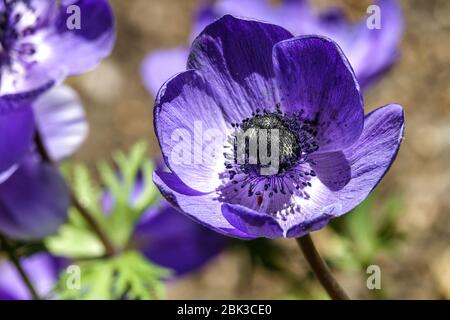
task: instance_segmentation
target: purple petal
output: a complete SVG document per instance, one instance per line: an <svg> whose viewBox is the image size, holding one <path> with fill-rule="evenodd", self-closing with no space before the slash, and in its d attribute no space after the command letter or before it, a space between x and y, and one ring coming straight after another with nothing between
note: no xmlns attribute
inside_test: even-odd
<svg viewBox="0 0 450 320"><path fill-rule="evenodd" d="M7 180L17 169L20 166L17 164L12 166L7 170L5 171L0 174L0 184Z"/></svg>
<svg viewBox="0 0 450 320"><path fill-rule="evenodd" d="M315 36L304 36L280 42L274 46L274 63L282 99L282 107L289 112L303 112L302 116L317 124L318 133L317 138L320 152L339 150L349 146L356 141L362 132L364 119L363 100L353 72L347 60L337 45L331 40Z"/></svg>
<svg viewBox="0 0 450 320"><path fill-rule="evenodd" d="M42 88L49 88L54 85L60 84L64 79L65 75L66 75L64 71L58 68L54 68L50 69L46 68L39 68L38 67L22 72L15 72L5 68L0 75L1 80L0 83L0 95L13 95L19 93L30 92L43 93Z"/></svg>
<svg viewBox="0 0 450 320"><path fill-rule="evenodd" d="M53 81L45 83L41 86L29 91L3 95L0 98L0 183L4 181L14 170L17 165L28 152L31 148L35 130L35 120L33 115L32 104L34 100L53 86Z"/></svg>
<svg viewBox="0 0 450 320"><path fill-rule="evenodd" d="M2 174L20 161L30 149L34 134L34 123L33 112L30 103L28 102L24 104L17 105L6 98L0 98L0 174Z"/></svg>
<svg viewBox="0 0 450 320"><path fill-rule="evenodd" d="M226 130L226 125L222 114L222 110L212 96L208 83L197 71L190 70L176 76L166 83L160 91L155 103L154 115L155 127L163 155L169 168L174 171L185 184L194 189L204 192L214 191L220 182L217 167L224 162L222 149L224 145L224 134ZM216 139L209 140L206 136L206 132L215 133Z"/></svg>
<svg viewBox="0 0 450 320"><path fill-rule="evenodd" d="M58 274L58 265L56 259L45 253L39 253L32 256L22 259L21 263L25 271L37 292L40 297L48 296L53 287L56 283ZM0 263L0 300L29 300L32 298L29 291L14 266L9 262Z"/></svg>
<svg viewBox="0 0 450 320"><path fill-rule="evenodd" d="M70 201L67 188L62 178L56 169L49 165L42 163L36 157L29 155L23 162L14 174L7 180L0 185L0 231L11 238L21 240L30 240L39 239L54 233L67 219L68 210Z"/></svg>
<svg viewBox="0 0 450 320"><path fill-rule="evenodd" d="M378 184L391 166L399 149L403 137L404 125L404 116L402 106L392 104L377 109L366 116L363 133L355 144L341 152L337 152L312 156L312 160L316 162L315 170L318 176L311 182L313 190L309 193L311 197L307 199L298 198L297 202L302 209L303 215L296 217L296 225L286 235L290 237L298 237L305 233L302 227L306 224L315 229L326 224L327 220L345 214L361 203Z"/></svg>
<svg viewBox="0 0 450 320"><path fill-rule="evenodd" d="M282 229L276 220L267 214L258 212L239 205L224 204L222 208L222 213L229 223L247 235L255 237L278 238L283 236L283 231Z"/></svg>
<svg viewBox="0 0 450 320"><path fill-rule="evenodd" d="M40 0L32 0L28 1L11 1L7 4L10 11L8 15L6 40L9 44L5 48L2 62L0 94L9 94L36 89L49 82L57 84L61 83L67 75L73 75L88 71L97 65L104 58L110 54L115 40L115 30L113 14L107 0L64 0L60 1ZM71 26L72 18L78 14L80 26Z"/></svg>
<svg viewBox="0 0 450 320"><path fill-rule="evenodd" d="M360 47L365 48L364 57L358 52L358 47L353 48L349 57L350 61L353 65L358 79L362 87L364 88L371 84L390 68L398 58L399 54L399 47L403 33L403 17L401 9L397 1L393 0L379 0L374 3L380 7L381 17L381 29L375 29L371 30L366 27L362 36L361 42L364 41L368 43L366 46L360 45ZM356 55L362 58L359 60L352 58Z"/></svg>
<svg viewBox="0 0 450 320"><path fill-rule="evenodd" d="M310 233L321 229L327 225L329 221L333 216L332 214L333 210L327 211L321 213L318 217L311 220L301 222L300 224L294 226L286 232L286 237L293 237L298 238Z"/></svg>
<svg viewBox="0 0 450 320"><path fill-rule="evenodd" d="M378 0L373 3L380 8L381 20L381 29L369 29L367 26L367 17L365 17L357 23L353 24L349 22L341 10L328 11L317 17L316 24L312 24L308 31L315 31L319 34L329 37L338 43L348 58L354 69L360 85L364 88L372 83L394 63L398 56L399 45L403 31L403 19L401 9L397 1L393 0ZM334 19L330 19L333 13L340 12L334 15Z"/></svg>
<svg viewBox="0 0 450 320"><path fill-rule="evenodd" d="M193 43L188 63L188 68L196 69L207 79L214 91L218 103L224 107L226 121L233 123L239 123L257 109L262 109L274 110L279 100L275 83L275 77L271 54L272 48L277 42L293 37L290 33L281 27L256 21L242 20L226 15L208 26Z"/></svg>
<svg viewBox="0 0 450 320"><path fill-rule="evenodd" d="M33 103L33 108L35 115L37 124L47 149L53 160L59 161L73 154L80 146L84 141L88 133L88 127L84 110L79 97L75 91L67 86L59 86L40 97L37 101Z"/></svg>
<svg viewBox="0 0 450 320"><path fill-rule="evenodd" d="M172 173L162 172L155 172L153 178L154 182L165 199L174 206L189 217L203 225L222 234L243 239L251 239L252 237L237 229L233 226L223 217L221 208L222 204L217 199L217 195L215 192L207 193L201 193L190 188L183 183L177 176Z"/></svg>
<svg viewBox="0 0 450 320"><path fill-rule="evenodd" d="M229 243L230 239L208 229L193 221L174 209L169 204L165 203L158 210L151 210L143 216L136 227L133 237L133 241L146 257L151 261L162 266L173 270L179 275L194 271L204 265L210 260L221 252L225 247Z"/></svg>
<svg viewBox="0 0 450 320"><path fill-rule="evenodd" d="M177 47L179 48L170 49L156 50L150 53L144 60L141 69L141 75L145 88L154 96L156 96L159 90L164 83L174 75L186 70L186 66L189 53L189 49L186 47Z"/></svg>
<svg viewBox="0 0 450 320"><path fill-rule="evenodd" d="M56 66L65 70L68 75L76 75L93 69L100 61L111 53L115 40L115 24L112 10L107 0L64 0L54 21L54 27L46 31L44 42L52 50L43 63L49 68ZM79 6L81 15L81 24L80 29L69 29L67 25L68 18L72 15L72 11L67 9L72 5Z"/></svg>

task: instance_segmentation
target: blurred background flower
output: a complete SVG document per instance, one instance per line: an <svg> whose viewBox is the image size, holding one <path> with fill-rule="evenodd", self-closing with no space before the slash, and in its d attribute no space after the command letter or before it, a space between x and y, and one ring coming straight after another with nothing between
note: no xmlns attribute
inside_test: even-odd
<svg viewBox="0 0 450 320"><path fill-rule="evenodd" d="M9 125L2 127L7 130L0 145L5 146L4 154L15 155L19 156L14 164L4 173L0 186L0 232L13 239L22 240L36 240L52 234L67 220L68 210L70 204L69 191L62 177L57 169L43 159L38 153L38 147L31 144L35 134L33 129L38 128L44 144L53 161L58 162L74 154L87 136L87 124L82 104L76 92L68 86L61 85L41 94L37 97L27 95L26 99L20 98L21 94L9 95L6 101L5 107L12 103L12 117L6 118L9 112L5 112L4 116ZM26 126L13 115L25 113L29 115L31 122ZM14 125L19 134L10 129L10 125ZM24 135L28 135L27 139L21 139ZM16 135L9 136L12 132ZM28 128L32 128L30 134ZM1 159L6 160L2 155Z"/></svg>
<svg viewBox="0 0 450 320"><path fill-rule="evenodd" d="M30 279L38 295L43 298L50 298L55 283L58 277L61 267L60 262L56 259L45 253L37 253L26 258L21 259L21 263L24 271L30 274ZM30 293L12 262L0 261L0 300L30 300L33 298Z"/></svg>
<svg viewBox="0 0 450 320"><path fill-rule="evenodd" d="M75 75L88 71L97 65L102 59L110 54L115 41L114 19L111 9L107 0L68 0L57 2L50 0L31 0L26 2L20 1L5 1L0 4L1 26L1 70L0 95L11 94L37 89L50 83L57 83L63 80L66 76ZM83 29L75 23L69 25L70 5L76 5L79 11L83 13Z"/></svg>
<svg viewBox="0 0 450 320"><path fill-rule="evenodd" d="M137 249L142 252L145 257L158 265L163 266L175 272L177 276L184 275L190 272L198 271L215 257L224 251L227 245L231 244L232 240L214 232L196 223L183 215L167 203L163 202L158 208L149 209L143 216L138 223L133 233L133 237L132 242Z"/></svg>
<svg viewBox="0 0 450 320"><path fill-rule="evenodd" d="M382 26L379 30L368 28L367 18L361 18L356 22L350 21L342 7L333 6L317 12L308 0L282 0L277 3L267 0L242 0L237 4L235 0L205 1L198 10L192 26L191 41L196 38L206 25L226 14L259 20L282 26L296 36L313 34L328 37L338 43L354 69L360 85L364 88L371 84L385 73L398 58L398 51L402 35L403 25L403 16L397 0L379 0L374 2L381 12ZM175 74L186 69L186 63L189 53L189 46L170 49L163 49L152 52L144 60L141 71L145 86L154 96L165 81Z"/></svg>

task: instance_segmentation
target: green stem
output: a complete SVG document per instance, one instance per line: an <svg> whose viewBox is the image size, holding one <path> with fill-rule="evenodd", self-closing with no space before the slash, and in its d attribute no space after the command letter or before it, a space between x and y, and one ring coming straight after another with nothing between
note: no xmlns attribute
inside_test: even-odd
<svg viewBox="0 0 450 320"><path fill-rule="evenodd" d="M104 231L87 208L83 206L76 196L74 191L69 188L70 194L72 204L87 223L100 240L104 247L106 256L111 257L115 255L115 248L112 242ZM50 164L55 165L53 161L47 151L40 134L37 130L35 136L35 141L37 149L40 155L44 161Z"/></svg>
<svg viewBox="0 0 450 320"><path fill-rule="evenodd" d="M297 239L296 240L304 255L309 264L316 275L319 281L324 288L333 300L350 300L349 296L345 292L336 280L328 267L325 262L321 257L316 248L309 234Z"/></svg>
<svg viewBox="0 0 450 320"><path fill-rule="evenodd" d="M25 285L30 293L31 297L35 300L40 300L40 298L31 281L27 274L23 268L18 257L17 256L14 248L9 242L6 238L0 235L0 242L1 246L5 252L8 256L9 260L12 262L19 274Z"/></svg>

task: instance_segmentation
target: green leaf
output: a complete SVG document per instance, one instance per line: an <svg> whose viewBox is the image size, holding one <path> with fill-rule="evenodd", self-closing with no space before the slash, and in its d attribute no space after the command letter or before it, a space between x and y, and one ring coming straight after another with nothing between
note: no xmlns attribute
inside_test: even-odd
<svg viewBox="0 0 450 320"><path fill-rule="evenodd" d="M67 224L61 227L57 235L50 237L45 240L45 244L47 248L52 254L63 257L75 259L94 258L103 256L105 252L103 245L95 235L86 227L81 227L74 224ZM76 217L77 213L72 211L70 215Z"/></svg>
<svg viewBox="0 0 450 320"><path fill-rule="evenodd" d="M330 257L333 264L337 265L348 270L352 270L365 268L368 264L372 264L380 252L391 250L400 237L395 231L395 223L401 210L401 202L396 194L391 196L381 202L377 193L373 194L354 210L332 225L337 235L336 239L338 250Z"/></svg>
<svg viewBox="0 0 450 320"><path fill-rule="evenodd" d="M101 179L100 184L95 182L86 166L81 164L71 165L65 164L64 171L72 185L75 194L82 206L86 208L116 247L120 250L127 247L135 225L145 211L158 200L159 193L152 181L154 165L147 153L146 143L140 142L133 146L128 154L119 151L114 153L115 166L112 166L105 161L100 162L97 168ZM52 253L73 259L98 257L104 254L101 243L76 208L72 208L68 223L62 227L56 235L47 239L46 244ZM105 196L111 197L112 208L108 208L109 212L104 212L107 208L104 208ZM142 182L142 189L136 194L136 184L139 178Z"/></svg>
<svg viewBox="0 0 450 320"><path fill-rule="evenodd" d="M127 253L120 259L116 260L117 271L117 285L115 289L115 294L119 295L124 293L124 289L127 288L127 296L131 299L147 300L156 298L159 299L165 298L165 287L160 279L167 278L171 273L166 269L161 268L150 263L140 254L137 252L133 251Z"/></svg>
<svg viewBox="0 0 450 320"><path fill-rule="evenodd" d="M370 197L350 213L346 221L346 225L355 249L361 260L371 260L376 253L377 245L377 234L372 215L373 213L373 207L374 201L372 197Z"/></svg>
<svg viewBox="0 0 450 320"><path fill-rule="evenodd" d="M123 152L116 152L113 157L122 175L123 182L122 184L125 189L127 194L130 195L133 191L135 184L135 180L143 164L148 158L147 151L147 147L146 143L141 141L135 144L131 149L127 157Z"/></svg>
<svg viewBox="0 0 450 320"><path fill-rule="evenodd" d="M72 184L73 182L74 191L80 203L93 214L98 218L103 218L102 210L100 207L100 202L98 201L102 193L100 189L94 182L90 175L88 168L85 165L79 164L73 166Z"/></svg>
<svg viewBox="0 0 450 320"><path fill-rule="evenodd" d="M66 284L68 280L69 275L63 272L54 292L59 299L66 299L89 300L93 299L104 300L128 298L129 299L141 300L160 299L165 298L165 286L163 279L167 278L171 273L167 270L152 264L139 253L135 251L128 251L119 256L110 259L89 261L83 262L79 264L81 274L80 288L76 289L69 289Z"/></svg>
<svg viewBox="0 0 450 320"><path fill-rule="evenodd" d="M60 279L55 288L54 293L57 298L63 300L110 300L114 298L112 294L111 285L114 280L114 274L115 270L108 260L97 260L80 263L79 266L80 270L80 288L69 288L68 284L70 275L65 272L61 273Z"/></svg>
<svg viewBox="0 0 450 320"><path fill-rule="evenodd" d="M136 214L135 219L139 219L143 212L157 200L160 194L157 188L153 182L153 178L154 166L153 162L149 161L145 161L142 166L142 176L144 184L144 189L134 204Z"/></svg>

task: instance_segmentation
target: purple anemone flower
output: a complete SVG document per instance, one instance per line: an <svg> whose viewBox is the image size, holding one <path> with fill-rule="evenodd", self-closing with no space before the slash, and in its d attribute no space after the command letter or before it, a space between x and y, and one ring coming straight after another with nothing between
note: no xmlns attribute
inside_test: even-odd
<svg viewBox="0 0 450 320"><path fill-rule="evenodd" d="M53 160L59 161L75 152L84 140L87 133L87 126L82 105L76 93L68 87L62 86L51 89L33 102L26 100L13 99L13 103L4 103L5 113L0 112L0 163L4 163L3 168L9 168L0 175L0 232L14 239L26 240L39 239L53 233L66 221L69 204L69 193L63 179L56 168L43 162L40 158L32 149L32 141L34 130L28 131L26 124L34 128L35 121L41 133L45 144ZM25 115L30 118L23 125L21 115ZM7 101L4 95L0 100ZM4 127L2 120L5 114Z"/></svg>
<svg viewBox="0 0 450 320"><path fill-rule="evenodd" d="M163 85L156 98L154 113L155 129L165 161L171 172L155 172L154 181L165 198L192 219L223 234L246 239L256 238L299 237L325 226L330 219L343 215L362 202L381 180L393 162L403 137L404 115L402 107L394 104L383 106L364 116L363 99L354 72L339 46L330 39L318 36L293 37L287 30L275 25L255 21L238 19L227 15L207 27L194 42L188 59L188 70L173 77ZM245 139L243 147L236 138L241 131L256 144L259 154L250 158L250 147ZM268 167L263 153L269 154L268 147L278 147L269 153L277 155ZM244 162L238 149L245 152ZM271 143L270 137L279 143Z"/></svg>
<svg viewBox="0 0 450 320"><path fill-rule="evenodd" d="M104 0L65 0L61 1L45 0L31 0L23 1L0 1L0 181L8 177L17 165L28 152L31 147L36 125L32 108L32 104L35 98L69 75L75 75L92 69L99 61L110 53L115 39L115 30L113 14L108 2ZM80 25L74 24L74 15L78 15ZM42 122L42 117L37 116L38 120Z"/></svg>
<svg viewBox="0 0 450 320"><path fill-rule="evenodd" d="M38 295L43 298L49 297L53 288L56 283L60 266L60 261L45 253L38 253L28 257L21 259L21 264L29 277ZM9 262L0 262L0 300L31 300L32 298L30 293L14 266Z"/></svg>
<svg viewBox="0 0 450 320"><path fill-rule="evenodd" d="M115 30L113 14L107 0L64 0L60 1L48 0L0 1L0 95L29 91L38 88L47 83L56 83L62 80L67 76L79 74L91 69L111 52L115 39Z"/></svg>
<svg viewBox="0 0 450 320"><path fill-rule="evenodd" d="M269 0L219 0L200 8L199 13L193 27L191 39L193 40L206 25L226 14L260 20L282 26L296 36L303 35L320 35L328 37L337 42L350 62L354 70L361 87L365 88L372 84L392 66L398 57L398 49L402 35L403 25L403 18L400 6L396 0L377 0L373 3L378 6L381 14L381 29L369 29L366 24L367 16L355 23L348 19L342 9L334 7L318 13L311 6L307 0L285 0L275 7ZM150 93L155 95L162 84L174 74L186 70L186 63L189 52L188 46L181 46L174 49L162 49L154 51L145 58L141 71L144 84Z"/></svg>

